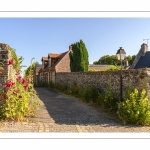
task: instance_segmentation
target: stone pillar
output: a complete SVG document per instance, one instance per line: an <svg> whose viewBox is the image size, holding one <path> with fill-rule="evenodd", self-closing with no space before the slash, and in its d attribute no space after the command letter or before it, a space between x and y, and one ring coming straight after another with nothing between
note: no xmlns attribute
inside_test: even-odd
<svg viewBox="0 0 150 150"><path fill-rule="evenodd" d="M1 72L2 72L0 75L0 93L2 91L6 80L8 79L8 69L9 71L8 66L8 60L10 56L10 49L9 45L2 43L0 43L0 66L4 68L3 69Z"/></svg>

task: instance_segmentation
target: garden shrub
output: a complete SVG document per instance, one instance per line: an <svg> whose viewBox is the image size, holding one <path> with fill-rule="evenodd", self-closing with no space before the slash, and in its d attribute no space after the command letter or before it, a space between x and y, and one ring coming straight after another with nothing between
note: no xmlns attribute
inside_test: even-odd
<svg viewBox="0 0 150 150"><path fill-rule="evenodd" d="M53 88L55 88L55 85L51 80L48 85L48 87Z"/></svg>
<svg viewBox="0 0 150 150"><path fill-rule="evenodd" d="M55 88L56 88L61 91L63 92L67 92L68 88L69 87L65 84L58 84L58 82L55 86Z"/></svg>
<svg viewBox="0 0 150 150"><path fill-rule="evenodd" d="M68 88L69 87L65 84L61 86L61 90L64 91L66 91L67 93Z"/></svg>
<svg viewBox="0 0 150 150"><path fill-rule="evenodd" d="M118 110L117 112L120 119L122 120L123 124L131 123L132 124L142 125L146 125L150 123L150 105L148 101L148 97L146 91L144 90L141 91L143 92L140 92L136 89L135 88L133 92L129 94L128 98L124 99L123 101L118 103Z"/></svg>
<svg viewBox="0 0 150 150"><path fill-rule="evenodd" d="M3 91L0 95L0 117L1 119L14 120L22 120L27 116L33 116L36 108L39 104L39 102L35 100L34 103L31 99L33 98L35 99L36 97L36 92L33 88L33 84L29 81L31 81L31 78L30 77L25 79L21 77L20 72L17 72L16 74L16 78L14 81L11 79L6 82L5 87Z"/></svg>
<svg viewBox="0 0 150 150"><path fill-rule="evenodd" d="M106 70L107 71L111 71L120 70L120 66L118 66L110 65L112 66L108 66ZM124 67L123 68L124 70Z"/></svg>
<svg viewBox="0 0 150 150"><path fill-rule="evenodd" d="M76 86L78 85L74 82L75 83L72 83L68 90L69 92L70 93L75 96L80 97L81 97L81 93L80 95L81 90L79 86Z"/></svg>
<svg viewBox="0 0 150 150"><path fill-rule="evenodd" d="M98 92L97 88L91 85L87 86L83 89L83 97L86 102L91 102L96 103L97 101L98 96Z"/></svg>
<svg viewBox="0 0 150 150"><path fill-rule="evenodd" d="M102 106L106 108L109 108L110 110L117 111L117 103L119 100L117 96L111 88L109 85L108 88L104 89L106 90L98 94L98 102L97 103Z"/></svg>

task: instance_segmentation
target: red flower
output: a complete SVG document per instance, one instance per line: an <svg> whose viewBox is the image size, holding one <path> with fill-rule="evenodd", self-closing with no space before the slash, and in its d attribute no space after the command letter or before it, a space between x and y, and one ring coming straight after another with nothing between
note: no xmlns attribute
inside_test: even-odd
<svg viewBox="0 0 150 150"><path fill-rule="evenodd" d="M21 76L18 76L17 81L20 81L21 80Z"/></svg>
<svg viewBox="0 0 150 150"><path fill-rule="evenodd" d="M5 85L6 90L9 90L15 83L10 80L11 81L8 81Z"/></svg>
<svg viewBox="0 0 150 150"><path fill-rule="evenodd" d="M13 65L14 64L14 60L9 60L8 63L8 65Z"/></svg>
<svg viewBox="0 0 150 150"><path fill-rule="evenodd" d="M22 84L25 84L26 83L26 79L22 78Z"/></svg>
<svg viewBox="0 0 150 150"><path fill-rule="evenodd" d="M24 87L25 91L26 90L28 89L28 85L27 83Z"/></svg>
<svg viewBox="0 0 150 150"><path fill-rule="evenodd" d="M22 98L21 94L19 97L20 98Z"/></svg>

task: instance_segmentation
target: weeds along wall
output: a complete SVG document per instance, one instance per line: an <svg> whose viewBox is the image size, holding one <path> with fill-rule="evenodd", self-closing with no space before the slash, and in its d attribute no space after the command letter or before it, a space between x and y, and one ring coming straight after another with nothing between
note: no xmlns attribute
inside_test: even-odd
<svg viewBox="0 0 150 150"><path fill-rule="evenodd" d="M101 92L105 91L109 86L119 97L120 89L120 71L103 71L99 72L80 72L62 73L56 73L56 84L58 85L71 86L72 84L76 84L75 85L83 88L89 85L93 85L94 86ZM141 69L135 69L123 70L122 73L122 77L123 86L122 88L124 92L129 87L133 89L136 88L140 90L144 89L147 91L149 99L150 99L150 68L145 68Z"/></svg>

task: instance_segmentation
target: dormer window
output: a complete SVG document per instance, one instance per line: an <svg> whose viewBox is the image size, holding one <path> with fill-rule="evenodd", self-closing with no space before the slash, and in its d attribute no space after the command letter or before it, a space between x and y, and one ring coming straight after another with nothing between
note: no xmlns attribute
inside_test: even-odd
<svg viewBox="0 0 150 150"><path fill-rule="evenodd" d="M42 68L46 67L44 66L48 64L48 58L46 57L42 57L41 62L42 60Z"/></svg>

